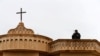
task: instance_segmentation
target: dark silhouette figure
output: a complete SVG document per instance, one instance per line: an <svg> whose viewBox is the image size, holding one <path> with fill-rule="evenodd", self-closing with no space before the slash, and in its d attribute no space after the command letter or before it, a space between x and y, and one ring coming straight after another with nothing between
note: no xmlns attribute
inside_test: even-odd
<svg viewBox="0 0 100 56"><path fill-rule="evenodd" d="M79 30L75 30L75 31L72 36L72 39L80 39L81 36L79 32L77 31Z"/></svg>

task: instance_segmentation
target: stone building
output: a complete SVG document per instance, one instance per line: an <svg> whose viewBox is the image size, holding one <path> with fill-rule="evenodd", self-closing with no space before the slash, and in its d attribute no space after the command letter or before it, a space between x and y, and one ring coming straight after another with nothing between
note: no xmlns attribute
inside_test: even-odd
<svg viewBox="0 0 100 56"><path fill-rule="evenodd" d="M100 42L94 39L60 39L54 40L51 38L46 36L35 34L33 30L31 29L29 29L25 27L23 22L22 21L20 22L19 23L16 28L12 29L9 30L7 34L1 35L0 36L0 56L100 56Z"/></svg>
<svg viewBox="0 0 100 56"><path fill-rule="evenodd" d="M25 27L23 22L20 22L16 28L12 29L9 30L7 34L3 35L0 35L0 56L100 56L100 42L94 39L59 39L54 41L50 38L46 36L40 35L35 34L33 30L32 29L28 29Z"/></svg>

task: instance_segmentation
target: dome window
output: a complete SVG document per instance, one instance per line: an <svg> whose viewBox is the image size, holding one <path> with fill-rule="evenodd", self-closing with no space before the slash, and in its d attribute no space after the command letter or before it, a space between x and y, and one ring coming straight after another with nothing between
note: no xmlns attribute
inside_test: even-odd
<svg viewBox="0 0 100 56"><path fill-rule="evenodd" d="M2 41L5 42L5 40Z"/></svg>
<svg viewBox="0 0 100 56"><path fill-rule="evenodd" d="M44 41L41 42L44 43Z"/></svg>
<svg viewBox="0 0 100 56"><path fill-rule="evenodd" d="M19 40L22 41L22 39Z"/></svg>
<svg viewBox="0 0 100 56"><path fill-rule="evenodd" d="M10 40L13 41L13 39Z"/></svg>
<svg viewBox="0 0 100 56"><path fill-rule="evenodd" d="M27 39L24 40L27 41Z"/></svg>
<svg viewBox="0 0 100 56"><path fill-rule="evenodd" d="M37 41L35 40L34 40L35 42Z"/></svg>
<svg viewBox="0 0 100 56"><path fill-rule="evenodd" d="M39 39L38 42L41 42Z"/></svg>
<svg viewBox="0 0 100 56"><path fill-rule="evenodd" d="M8 41L9 41L9 39L5 40Z"/></svg>
<svg viewBox="0 0 100 56"><path fill-rule="evenodd" d="M29 41L32 41L32 39L29 39Z"/></svg>
<svg viewBox="0 0 100 56"><path fill-rule="evenodd" d="M16 42L18 39L15 39Z"/></svg>

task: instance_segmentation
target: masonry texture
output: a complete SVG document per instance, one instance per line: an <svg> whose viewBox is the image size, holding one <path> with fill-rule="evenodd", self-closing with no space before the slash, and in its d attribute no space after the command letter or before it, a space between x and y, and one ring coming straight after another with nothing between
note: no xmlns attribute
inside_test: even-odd
<svg viewBox="0 0 100 56"><path fill-rule="evenodd" d="M7 34L3 35L0 35L0 56L100 56L100 42L94 39L58 39L54 41L50 38L46 36L35 34L33 30L31 29L29 29L25 27L23 22L20 22L16 28L12 29L9 30Z"/></svg>

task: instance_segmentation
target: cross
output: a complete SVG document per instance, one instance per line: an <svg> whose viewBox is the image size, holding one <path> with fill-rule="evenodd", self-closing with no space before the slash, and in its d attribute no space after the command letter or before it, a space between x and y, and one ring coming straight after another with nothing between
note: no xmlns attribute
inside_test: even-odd
<svg viewBox="0 0 100 56"><path fill-rule="evenodd" d="M22 14L27 12L23 12L22 9L23 8L20 8L20 12L15 13L18 14L20 14L20 19L22 23Z"/></svg>

